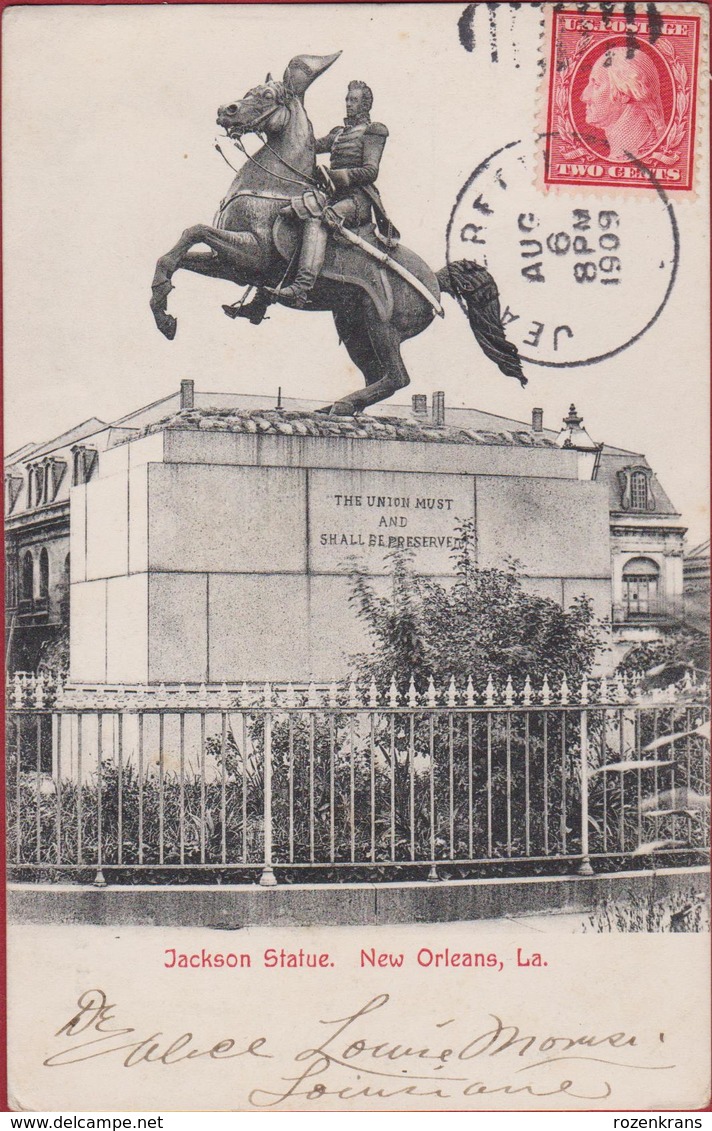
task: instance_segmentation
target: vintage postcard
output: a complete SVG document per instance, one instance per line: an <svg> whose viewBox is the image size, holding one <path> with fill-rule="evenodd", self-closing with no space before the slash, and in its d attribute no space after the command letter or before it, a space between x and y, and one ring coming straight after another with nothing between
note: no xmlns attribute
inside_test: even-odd
<svg viewBox="0 0 712 1131"><path fill-rule="evenodd" d="M6 794L9 1107L18 1111L693 1111L709 1104L709 203L708 6L703 3L463 3L18 5L3 10L3 156L6 610Z"/></svg>

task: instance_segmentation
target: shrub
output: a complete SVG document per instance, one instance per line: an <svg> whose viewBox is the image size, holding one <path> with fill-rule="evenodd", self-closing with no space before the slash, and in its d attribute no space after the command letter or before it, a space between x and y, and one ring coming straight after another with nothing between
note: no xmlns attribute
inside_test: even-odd
<svg viewBox="0 0 712 1131"><path fill-rule="evenodd" d="M462 688L470 676L477 690L483 690L489 675L504 683L509 676L522 683L527 675L535 682L565 676L573 683L589 673L604 639L603 624L595 619L591 600L585 594L575 598L567 611L555 601L526 592L516 562L503 569L480 569L476 563L474 521L468 520L458 528L459 548L454 552L455 578L451 586L414 574L409 556L400 550L392 553L392 594L386 598L377 596L369 579L355 567L351 575L353 604L359 617L364 621L374 646L371 652L354 658L361 677L387 687L393 676L400 687L407 687L412 674L417 690L422 691L431 677L437 685L446 686L451 676Z"/></svg>

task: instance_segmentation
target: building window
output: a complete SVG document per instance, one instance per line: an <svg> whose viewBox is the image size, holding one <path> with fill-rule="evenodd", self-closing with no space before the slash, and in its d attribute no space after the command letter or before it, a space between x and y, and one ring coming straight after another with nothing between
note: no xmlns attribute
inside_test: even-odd
<svg viewBox="0 0 712 1131"><path fill-rule="evenodd" d="M19 476L10 475L5 476L5 510L6 514L10 514L13 510L21 492L24 480Z"/></svg>
<svg viewBox="0 0 712 1131"><path fill-rule="evenodd" d="M78 446L72 449L73 455L73 475L72 479L73 485L77 485L89 482L93 476L98 463L98 452L94 449L87 448L82 446Z"/></svg>
<svg viewBox="0 0 712 1131"><path fill-rule="evenodd" d="M47 498L47 500L51 502L56 500L59 489L67 469L66 461L59 459L53 458L48 461Z"/></svg>
<svg viewBox="0 0 712 1131"><path fill-rule="evenodd" d="M45 499L45 470L43 466L37 465L32 465L29 470L29 503L30 507L43 505Z"/></svg>
<svg viewBox="0 0 712 1131"><path fill-rule="evenodd" d="M43 547L40 553L39 562L39 598L48 598L49 594L49 558L47 550Z"/></svg>
<svg viewBox="0 0 712 1131"><path fill-rule="evenodd" d="M640 465L621 469L618 473L621 497L620 504L623 511L651 512L655 510L655 500L652 488L652 472L650 468Z"/></svg>
<svg viewBox="0 0 712 1131"><path fill-rule="evenodd" d="M32 601L34 596L34 560L30 551L26 551L22 561L21 588L21 599L25 601Z"/></svg>
<svg viewBox="0 0 712 1131"><path fill-rule="evenodd" d="M634 472L631 477L631 509L641 511L647 509L648 496L647 485L647 478L643 472Z"/></svg>
<svg viewBox="0 0 712 1131"><path fill-rule="evenodd" d="M659 568L652 560L644 558L635 558L626 563L623 569L623 600L627 616L631 618L647 617L658 614L659 609Z"/></svg>

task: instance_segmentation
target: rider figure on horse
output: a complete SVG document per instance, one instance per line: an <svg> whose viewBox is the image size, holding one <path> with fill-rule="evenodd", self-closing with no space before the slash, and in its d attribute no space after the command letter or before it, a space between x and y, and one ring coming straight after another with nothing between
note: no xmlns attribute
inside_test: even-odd
<svg viewBox="0 0 712 1131"><path fill-rule="evenodd" d="M355 229L369 223L373 211L376 221L378 238L388 247L396 247L400 235L387 217L375 183L388 134L386 125L371 121L370 112L373 102L373 92L363 81L355 80L349 83L346 99L346 116L343 126L334 127L326 136L316 140L316 154L330 153L330 169L319 168L320 185L328 198L326 209L320 204L323 194L308 193L293 200L283 211L298 218L302 223L302 237L298 269L293 282L286 287L264 288L249 305L233 312L254 322L261 321L269 300L263 291L291 306L304 307L323 267L329 228L345 227Z"/></svg>

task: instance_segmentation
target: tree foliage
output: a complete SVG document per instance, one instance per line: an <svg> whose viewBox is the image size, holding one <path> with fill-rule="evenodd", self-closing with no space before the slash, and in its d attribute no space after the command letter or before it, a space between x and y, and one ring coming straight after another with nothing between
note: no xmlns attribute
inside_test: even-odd
<svg viewBox="0 0 712 1131"><path fill-rule="evenodd" d="M643 677L643 688L666 687L683 679L688 672L698 679L708 681L710 672L710 641L707 633L698 631L690 624L681 622L662 639L635 644L626 654L616 670L625 673Z"/></svg>
<svg viewBox="0 0 712 1131"><path fill-rule="evenodd" d="M453 554L456 576L450 585L414 573L409 555L398 550L391 554L391 594L379 597L371 580L356 568L351 572L352 604L367 628L373 643L373 651L354 658L361 676L386 686L394 675L398 686L407 685L412 674L417 688L422 691L431 676L437 685L447 684L451 676L462 686L470 676L476 688L484 686L490 674L496 680L524 680L528 674L532 682L555 678L579 679L590 672L597 652L604 642L603 624L595 618L591 600L585 594L574 599L566 611L556 601L526 592L516 562L503 569L477 567L474 523L468 520L458 528L459 546Z"/></svg>

